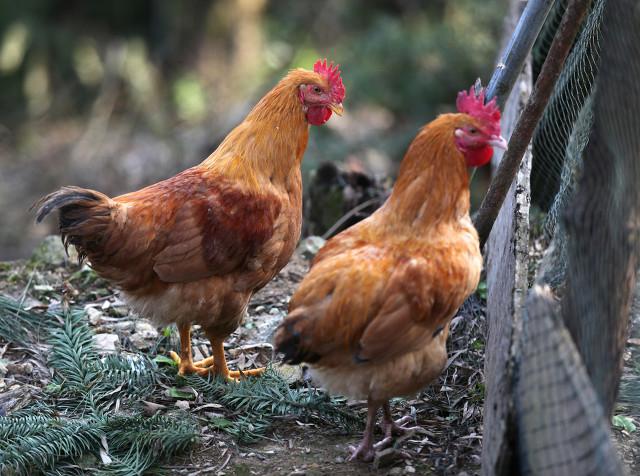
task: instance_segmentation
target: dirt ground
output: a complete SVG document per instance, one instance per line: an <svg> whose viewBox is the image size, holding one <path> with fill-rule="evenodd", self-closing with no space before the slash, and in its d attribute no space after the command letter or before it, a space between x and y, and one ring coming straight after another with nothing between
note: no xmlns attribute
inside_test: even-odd
<svg viewBox="0 0 640 476"><path fill-rule="evenodd" d="M478 475L480 461L482 386L482 355L484 348L481 329L484 318L481 299L474 297L454 320L449 348L450 357L447 369L439 381L411 400L398 399L392 402L394 417L412 415L419 430L396 442L403 455L389 451L373 464L347 462L348 446L358 443L361 429L350 434L343 434L333 428L289 418L281 418L259 443L244 446L238 445L231 436L206 425L202 426L201 442L189 453L165 468L171 474L213 475L364 474L432 474ZM115 290L85 267L79 268L72 259L66 259L55 237L37 250L32 260L3 263L0 267L0 293L24 300L24 306L56 306L61 291L75 295L75 304L88 308L90 323L105 342L115 341L116 348L163 353L169 345L161 340L162 330L131 314ZM229 367L242 369L261 364L272 358L272 333L285 314L290 296L308 268L308 261L298 252L288 266L267 286L252 299L246 320L226 343ZM38 389L45 385L51 376L44 361L29 356L20 350L0 346L3 358L12 364L0 382L0 403L4 414L21 407L37 396ZM193 336L195 359L209 354L209 343L196 327ZM348 403L349 409L359 415L364 426L366 403L356 401ZM302 375L303 369L290 369Z"/></svg>
<svg viewBox="0 0 640 476"><path fill-rule="evenodd" d="M453 321L448 345L449 357L447 369L438 380L413 399L391 401L395 418L410 414L420 429L396 441L395 445L402 453L387 451L373 464L346 461L349 445L358 444L361 429L345 435L334 427L289 417L279 418L264 438L251 445L239 445L232 436L206 424L201 425L200 443L188 453L163 467L170 475L301 475L346 474L373 475L428 474L469 476L479 474L482 434L484 335L484 292L481 287L465 304ZM168 340L162 338L163 330L131 314L115 290L85 267L80 267L65 256L56 237L39 247L31 261L0 263L0 293L24 300L25 306L55 306L62 291L73 295L77 305L86 306L90 323L105 342L115 341L116 349L162 354L178 344L174 332ZM285 314L289 298L309 267L308 252L296 254L288 266L268 285L252 299L246 320L226 343L229 367L244 369L272 360L272 334ZM0 357L11 364L0 375L0 409L4 415L34 399L51 377L45 358L33 358L20 349L0 345ZM624 459L628 465L639 464L638 432L613 429ZM195 359L210 353L209 343L196 327L193 336ZM638 325L632 331L630 349L626 359L628 372L633 373L632 365L637 359ZM365 401L348 402L349 410L359 415L363 427L366 413ZM289 368L293 379L304 378L304 369Z"/></svg>

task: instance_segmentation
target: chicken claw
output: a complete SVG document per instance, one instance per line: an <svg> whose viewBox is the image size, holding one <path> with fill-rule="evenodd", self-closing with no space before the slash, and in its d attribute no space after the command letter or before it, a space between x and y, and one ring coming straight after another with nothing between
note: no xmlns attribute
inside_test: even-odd
<svg viewBox="0 0 640 476"><path fill-rule="evenodd" d="M242 378L252 376L259 376L264 373L265 367L240 371L231 371L227 368L226 359L224 353L223 340L210 333L208 335L211 342L213 355L197 362L192 362L192 355L190 335L190 325L186 324L178 325L181 345L180 355L173 351L169 352L169 357L178 364L178 375L193 374L197 374L204 377L210 374L224 378L228 382L237 382Z"/></svg>
<svg viewBox="0 0 640 476"><path fill-rule="evenodd" d="M352 461L360 459L365 462L370 462L374 460L376 453L375 449L370 440L365 442L366 439L359 444L357 448L353 446L349 446L350 455L347 461Z"/></svg>
<svg viewBox="0 0 640 476"><path fill-rule="evenodd" d="M232 377L239 378L251 376L260 376L264 373L265 369L264 367L260 367L260 368L251 369L239 371L229 371L229 375Z"/></svg>
<svg viewBox="0 0 640 476"><path fill-rule="evenodd" d="M213 356L211 356L204 359L194 363L194 366L198 367L205 368L211 367L214 363L214 359Z"/></svg>
<svg viewBox="0 0 640 476"><path fill-rule="evenodd" d="M262 375L266 371L264 367L239 371L229 371L228 369L226 374L222 368L218 371L215 370L214 361L214 357L212 356L197 362L190 362L187 358L183 361L176 352L170 351L168 356L178 364L178 375L193 374L197 374L204 377L211 373L221 375L231 382L237 382L242 378Z"/></svg>
<svg viewBox="0 0 640 476"><path fill-rule="evenodd" d="M415 420L410 416L406 416L394 421L391 415L389 403L383 404L383 428L385 436L383 441L389 439L393 436L401 436L418 431L421 427L417 426L407 427L406 424Z"/></svg>
<svg viewBox="0 0 640 476"><path fill-rule="evenodd" d="M394 449L387 449L392 445L394 436L401 436L405 439L411 436L420 427L406 427L405 425L413 420L411 416L406 416L395 421L392 418L389 403L385 402L382 406L383 410L383 420L382 425L384 430L385 436L382 440L375 444L372 443L376 416L380 403L368 401L368 409L367 420L363 438L358 447L349 446L350 456L347 461L351 461L359 459L366 462L370 462L378 459L381 451L394 453L401 457L406 458L408 454L400 450Z"/></svg>
<svg viewBox="0 0 640 476"><path fill-rule="evenodd" d="M228 369L224 352L223 340L211 333L207 333L211 343L212 351L213 366L208 369L216 375L224 377L228 381L237 381L242 378L250 376L260 376L265 370L265 368L260 368L241 371L231 371ZM205 359L206 362L209 359Z"/></svg>
<svg viewBox="0 0 640 476"><path fill-rule="evenodd" d="M194 363L190 358L182 359L176 352L170 351L168 356L177 363L178 367L178 375L193 374L197 374L201 376L206 376L210 372L210 368L205 368L197 365L204 361Z"/></svg>

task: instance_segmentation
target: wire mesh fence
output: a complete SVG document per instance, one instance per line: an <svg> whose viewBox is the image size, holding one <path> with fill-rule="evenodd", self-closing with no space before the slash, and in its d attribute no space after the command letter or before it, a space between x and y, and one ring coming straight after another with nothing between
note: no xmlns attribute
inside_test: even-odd
<svg viewBox="0 0 640 476"><path fill-rule="evenodd" d="M640 197L640 120L636 119L640 101L640 4L630 0L593 0L532 139L531 200L545 212L544 235L549 244L521 318L503 324L513 329L509 359L504 364L513 384L504 398L512 402L512 412L505 420L498 464L483 467L483 474L616 475L625 473L610 430L610 419L616 402L639 261ZM532 51L534 82L567 9L578 2L559 0L553 6ZM487 437L484 446L496 443ZM493 433L485 427L485 436Z"/></svg>

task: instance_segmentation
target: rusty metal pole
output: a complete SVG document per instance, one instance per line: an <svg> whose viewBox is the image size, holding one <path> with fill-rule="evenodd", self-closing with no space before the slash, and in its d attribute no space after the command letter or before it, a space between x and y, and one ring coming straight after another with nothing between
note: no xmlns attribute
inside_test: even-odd
<svg viewBox="0 0 640 476"><path fill-rule="evenodd" d="M534 131L546 106L590 4L589 0L571 0L568 5L537 80L534 85L532 93L519 118L509 142L509 149L504 155L496 171L483 201L474 218L474 224L479 233L481 248L484 247L503 202L516 174Z"/></svg>

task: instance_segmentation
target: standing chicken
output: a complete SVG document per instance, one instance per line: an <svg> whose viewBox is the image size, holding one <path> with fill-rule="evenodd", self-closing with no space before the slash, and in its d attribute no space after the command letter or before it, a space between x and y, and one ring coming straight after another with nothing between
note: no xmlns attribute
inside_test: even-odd
<svg viewBox="0 0 640 476"><path fill-rule="evenodd" d="M180 357L172 352L181 373L215 374L233 380L241 373L228 370L222 343L240 324L252 293L267 284L289 260L300 236L302 207L301 161L307 145L309 125L323 125L334 113L341 114L345 91L338 67L323 60L315 63L313 72L301 69L293 70L262 98L242 123L233 130L213 153L201 163L173 177L137 191L113 198L96 191L75 187L64 187L36 203L38 222L55 209L60 211L59 226L65 245L75 245L81 258L87 258L97 273L122 289L130 305L141 314L165 323L177 322L181 341ZM192 322L200 324L212 344L212 357L196 363L192 361L190 327ZM264 369L254 369L243 374L257 375Z"/></svg>
<svg viewBox="0 0 640 476"><path fill-rule="evenodd" d="M377 449L389 444L393 433L405 429L391 419L389 399L416 393L441 373L447 360L446 343L450 321L461 304L477 287L482 265L478 237L469 216L470 200L468 166L482 166L490 161L494 147L506 148L506 142L500 135L500 113L494 101L484 104L484 90L477 96L463 91L457 97L458 114L443 114L424 127L413 141L402 162L394 189L385 204L371 216L329 240L316 257L311 269L291 299L288 315L275 334L276 349L291 363L305 362L311 365L312 376L330 391L368 401L368 417L363 440L357 448L352 448L351 459L372 460ZM381 406L384 412L385 440L373 446L373 433L377 411Z"/></svg>

